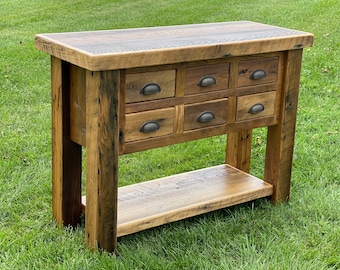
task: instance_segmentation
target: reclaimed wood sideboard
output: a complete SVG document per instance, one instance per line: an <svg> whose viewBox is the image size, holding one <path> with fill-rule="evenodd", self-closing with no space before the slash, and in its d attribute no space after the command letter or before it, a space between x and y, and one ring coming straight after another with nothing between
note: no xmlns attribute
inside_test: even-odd
<svg viewBox="0 0 340 270"><path fill-rule="evenodd" d="M275 203L288 201L289 196L300 74L303 48L312 46L313 34L247 21L175 26L65 33L39 34L35 36L35 48L51 55L52 118L52 182L53 214L58 224L75 226L80 220L81 213L85 213L86 246L113 252L117 246L117 237L133 233L163 224L260 198L268 197ZM200 139L227 133L225 164L118 188L118 159L119 155ZM252 128L268 127L263 181L249 174L252 139ZM86 147L86 194L82 197L82 147Z"/></svg>

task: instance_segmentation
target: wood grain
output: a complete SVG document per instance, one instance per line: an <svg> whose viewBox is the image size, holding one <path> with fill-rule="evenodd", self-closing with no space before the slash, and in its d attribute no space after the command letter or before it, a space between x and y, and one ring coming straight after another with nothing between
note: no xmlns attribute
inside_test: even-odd
<svg viewBox="0 0 340 270"><path fill-rule="evenodd" d="M124 137L126 142L156 137L173 134L174 132L174 113L175 109L172 107L162 109L136 113L131 114L127 114L125 118L125 130ZM141 132L141 127L148 122L155 122L159 124L159 129L155 131L146 133Z"/></svg>
<svg viewBox="0 0 340 270"><path fill-rule="evenodd" d="M272 195L272 186L259 179L227 165L221 165L181 174L119 188L118 211L118 236L122 236L171 222L213 211L219 209L251 200ZM86 201L83 197L83 203L85 209L87 207Z"/></svg>
<svg viewBox="0 0 340 270"><path fill-rule="evenodd" d="M209 64L210 65L205 64L200 66L192 67L187 68L185 72L186 76L185 81L185 95L197 94L219 90L224 90L228 88L229 68L229 63L223 63L221 64L213 64L215 65ZM199 83L202 78L208 76L212 76L217 82L213 85L205 87L199 86Z"/></svg>
<svg viewBox="0 0 340 270"><path fill-rule="evenodd" d="M52 55L51 60L52 92L53 214L59 224L74 225L79 221L81 208L81 145L86 147L86 197L82 198L85 215L86 246L110 252L116 249L118 237L163 224L259 198L270 196L273 202L288 201L289 197L300 72L303 48L313 45L313 34L246 21L234 22L132 29L36 35L35 47ZM118 155L214 136L227 133L226 164L183 174L163 178L118 189ZM252 128L268 126L264 181L249 175L252 139ZM140 88L149 82L160 84L163 91L153 96L140 96ZM217 84L206 88L197 86L199 80L206 75L213 75ZM147 121L158 121L161 129L141 132L141 128ZM214 113L215 117L212 122L197 123L197 116L205 112ZM255 69L264 69L267 77L257 80L248 79ZM250 115L249 108L256 103L263 103L265 111Z"/></svg>
<svg viewBox="0 0 340 270"><path fill-rule="evenodd" d="M86 70L70 64L70 134L71 140L83 146L87 145L86 144L86 91L83 90L86 89Z"/></svg>
<svg viewBox="0 0 340 270"><path fill-rule="evenodd" d="M226 158L226 163L239 169L245 172L249 172L250 170L251 155L252 139L252 129L247 130L243 130L238 132L231 132L227 134Z"/></svg>
<svg viewBox="0 0 340 270"><path fill-rule="evenodd" d="M278 75L278 67L279 59L277 56L272 58L251 60L247 61L242 61L239 63L238 70L237 86L240 87L255 85L273 83L277 81ZM265 71L266 75L264 78L255 80L250 78L251 74L258 69Z"/></svg>
<svg viewBox="0 0 340 270"><path fill-rule="evenodd" d="M275 107L277 107L276 100L276 91L273 91L269 92L256 94L237 97L237 105L236 120L237 122L255 119L259 119L263 117L274 116ZM249 113L250 108L255 105L257 104L261 104L264 106L264 110L255 114L253 114Z"/></svg>
<svg viewBox="0 0 340 270"><path fill-rule="evenodd" d="M111 253L116 248L117 242L116 238L117 234L117 204L118 170L119 138L119 81L120 75L118 71L93 72L86 72L86 86L87 90L86 103L86 115L87 123L86 144L87 148L86 163L87 167L86 174L86 192L87 196L86 221L86 242L88 246L105 250Z"/></svg>
<svg viewBox="0 0 340 270"><path fill-rule="evenodd" d="M58 58L92 71L108 70L159 65L201 60L218 59L233 56L248 55L308 47L313 44L313 35L309 33L246 21L230 22L173 26L132 29L49 34L40 34L35 36L35 47Z"/></svg>
<svg viewBox="0 0 340 270"><path fill-rule="evenodd" d="M274 185L274 190L272 200L274 203L287 202L289 199L294 143L297 110L299 90L302 55L302 50L294 50L286 52L286 64L284 72L285 73L285 77L282 88L281 101L281 110L278 124L273 126L268 127L266 156L264 180Z"/></svg>
<svg viewBox="0 0 340 270"><path fill-rule="evenodd" d="M224 125L210 126L198 129L190 130L183 132L183 133L166 136L156 137L140 140L142 141L136 141L126 142L124 145L124 152L121 154L126 154L145 150L179 143L196 140L200 139L214 136L223 135L227 133L234 132L272 125L276 122L273 116L271 116L255 120L228 124Z"/></svg>
<svg viewBox="0 0 340 270"><path fill-rule="evenodd" d="M217 100L229 97L229 100L234 100L235 96L253 95L248 98L240 96L240 100L250 100L257 98L255 94L280 90L281 88L283 57L282 53L272 53L270 54L262 54L254 56L247 56L232 58L228 60L200 61L192 63L180 63L176 65L157 66L150 68L138 68L121 71L121 80L120 93L121 99L129 102L134 101L133 103L121 103L120 108L121 114L120 129L125 135L125 114L135 113L143 111L148 111L174 107L177 112L184 104L188 105L191 104ZM71 86L71 139L81 145L86 147L86 124L85 102L86 98L83 83L79 82L73 82ZM279 68L275 67L275 72L279 71L279 74L274 74L275 82L250 85L246 87L237 87L237 79L239 75L238 69L239 63L250 63L254 66L266 66L269 58L269 63L274 62L276 66L279 58ZM151 81L155 81L165 86L165 94L158 94L145 97L139 94L139 87ZM196 84L199 79L208 74L218 74L218 80L217 89L221 88L223 90L216 90L214 85L214 91L201 90ZM273 106L278 103L278 99L275 102L268 104L275 107L274 113L267 109L263 113L256 115L250 115L245 111L239 110L236 117L239 121L243 118L256 119L260 121L259 126L263 126L262 119L271 114L278 115L278 106ZM236 111L232 109L236 104L236 100L227 116L229 118L228 123L234 123ZM71 65L71 78L73 73L78 74L85 73L84 69ZM177 134L183 131L182 122L174 122L176 133ZM185 86L191 86L194 92L190 94L185 95ZM122 154L124 151L125 145L122 139L121 150ZM184 118L184 115L175 114L178 119ZM210 67L221 68L222 70L210 70ZM188 78L192 81L189 83L185 82ZM229 65L232 67L229 74ZM261 65L261 60L266 63ZM161 79L166 81L161 83ZM229 79L229 89L228 86L228 77ZM131 97L126 98L127 94ZM131 128L126 131L130 132ZM120 138L124 139L124 135ZM126 78L129 78L127 83Z"/></svg>
<svg viewBox="0 0 340 270"><path fill-rule="evenodd" d="M226 99L217 100L208 102L202 102L188 105L184 107L184 131L195 129L211 126L221 125L227 123L227 110L228 100ZM214 114L214 120L204 123L198 122L198 118L201 114L206 112L210 112Z"/></svg>
<svg viewBox="0 0 340 270"><path fill-rule="evenodd" d="M51 75L52 83L51 87L52 93L52 203L53 215L58 224L69 225L75 226L80 222L81 208L81 146L71 141L70 136L70 89L69 66L68 64L54 57L51 57Z"/></svg>
<svg viewBox="0 0 340 270"><path fill-rule="evenodd" d="M144 72L140 73L128 74L126 77L126 98L125 102L128 103L138 102L150 100L166 98L175 96L175 88L176 70L163 70L165 71ZM141 94L142 88L151 83L156 84L160 87L160 92L152 94L146 95Z"/></svg>

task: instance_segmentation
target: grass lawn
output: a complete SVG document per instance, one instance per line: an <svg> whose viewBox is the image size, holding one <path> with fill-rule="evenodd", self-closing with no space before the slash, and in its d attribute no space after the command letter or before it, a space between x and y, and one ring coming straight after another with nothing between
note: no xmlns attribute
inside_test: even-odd
<svg viewBox="0 0 340 270"><path fill-rule="evenodd" d="M340 6L338 0L242 0L187 0L92 0L54 1L34 0L1 0L0 17L0 256L0 269L288 269L340 269L340 74ZM120 238L117 255L95 253L84 248L84 226L75 229L58 229L51 216L51 122L49 56L34 49L33 45L35 33L78 31L211 22L249 20L315 33L315 46L305 50L302 73L290 203L274 206L266 200L259 200ZM120 158L120 173L121 185L194 169L224 163L224 136L207 139L125 156ZM256 129L254 135L251 172L261 178L265 145L265 129Z"/></svg>

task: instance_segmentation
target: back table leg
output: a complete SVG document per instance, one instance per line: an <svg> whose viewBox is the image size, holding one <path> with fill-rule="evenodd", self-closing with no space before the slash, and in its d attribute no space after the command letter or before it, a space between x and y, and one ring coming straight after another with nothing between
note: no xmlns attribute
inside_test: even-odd
<svg viewBox="0 0 340 270"><path fill-rule="evenodd" d="M81 210L81 146L75 143L70 140L70 85L69 64L64 62L57 58L51 57L52 103L52 191L52 199L53 215L57 223L65 226L70 225L74 226L80 222Z"/></svg>
<svg viewBox="0 0 340 270"><path fill-rule="evenodd" d="M226 161L226 163L239 169L245 172L249 173L250 169L251 152L252 134L252 129L233 133L228 133L227 138Z"/></svg>

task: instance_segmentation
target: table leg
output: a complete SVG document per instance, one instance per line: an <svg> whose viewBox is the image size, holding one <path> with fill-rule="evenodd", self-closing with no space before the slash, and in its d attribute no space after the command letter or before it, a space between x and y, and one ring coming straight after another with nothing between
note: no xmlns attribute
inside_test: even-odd
<svg viewBox="0 0 340 270"><path fill-rule="evenodd" d="M95 249L105 250L111 252L115 250L117 245L117 210L118 176L119 136L119 71L108 71L96 72L86 71L86 162L86 209L85 217L86 245Z"/></svg>
<svg viewBox="0 0 340 270"><path fill-rule="evenodd" d="M226 160L226 163L237 168L241 170L249 173L250 169L251 152L252 136L252 130L246 130L242 131L233 133L228 133L227 136Z"/></svg>
<svg viewBox="0 0 340 270"><path fill-rule="evenodd" d="M286 57L286 70L283 72L286 74L286 78L283 84L281 100L282 107L279 115L279 122L277 125L268 127L265 170L264 176L264 180L272 184L274 188L273 194L271 199L275 203L288 201L289 199L291 176L292 163L294 144L295 129L299 88L301 67L302 55L302 49L298 50L288 51Z"/></svg>
<svg viewBox="0 0 340 270"><path fill-rule="evenodd" d="M51 57L52 103L52 190L52 201L53 215L58 224L69 225L75 226L80 221L81 211L81 146L75 143L70 140L70 106L69 102L70 92L70 87L69 64L57 58Z"/></svg>

